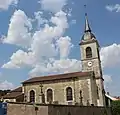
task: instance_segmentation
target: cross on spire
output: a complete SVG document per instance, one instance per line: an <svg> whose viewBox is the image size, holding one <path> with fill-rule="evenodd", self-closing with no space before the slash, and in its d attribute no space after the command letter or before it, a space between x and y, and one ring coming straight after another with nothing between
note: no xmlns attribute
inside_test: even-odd
<svg viewBox="0 0 120 115"><path fill-rule="evenodd" d="M85 31L83 32L91 32L91 30L88 19L87 12L85 10ZM86 7L88 6L84 5L85 9L86 9Z"/></svg>

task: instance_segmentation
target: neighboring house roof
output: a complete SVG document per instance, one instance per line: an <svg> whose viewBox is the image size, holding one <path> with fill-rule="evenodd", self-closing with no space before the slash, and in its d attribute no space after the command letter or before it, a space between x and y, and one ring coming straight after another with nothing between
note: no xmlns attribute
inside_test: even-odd
<svg viewBox="0 0 120 115"><path fill-rule="evenodd" d="M119 100L118 99L107 94L105 94L105 96L113 101Z"/></svg>
<svg viewBox="0 0 120 115"><path fill-rule="evenodd" d="M117 99L120 100L120 97L118 96L113 97Z"/></svg>
<svg viewBox="0 0 120 115"><path fill-rule="evenodd" d="M23 95L22 92L22 87L19 87L11 91L4 96L3 95L3 99L13 99L18 97L19 96Z"/></svg>
<svg viewBox="0 0 120 115"><path fill-rule="evenodd" d="M59 74L55 75L43 76L39 77L35 77L27 80L21 83L23 83L24 84L37 82L48 81L56 80L67 79L78 77L84 77L92 75L90 74L94 72L75 72L73 73Z"/></svg>

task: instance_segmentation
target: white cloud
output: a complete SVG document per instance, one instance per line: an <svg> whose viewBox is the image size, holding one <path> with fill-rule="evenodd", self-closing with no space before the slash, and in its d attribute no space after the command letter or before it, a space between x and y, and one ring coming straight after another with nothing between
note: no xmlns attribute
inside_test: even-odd
<svg viewBox="0 0 120 115"><path fill-rule="evenodd" d="M34 13L35 17L35 20L37 20L37 25L38 27L37 28L39 29L41 25L46 24L44 23L48 23L48 20L47 20L42 17L43 13L44 12L39 11Z"/></svg>
<svg viewBox="0 0 120 115"><path fill-rule="evenodd" d="M21 50L19 50L10 57L10 61L3 65L2 68L19 68L29 66L33 68L35 67L35 68L39 66L37 65L42 65L41 69L43 67L44 67L43 65L47 66L47 63L49 63L49 59L52 58L53 58L58 55L60 49L60 56L63 57L67 58L69 54L71 47L72 47L71 38L67 36L66 37L62 37L65 31L68 27L68 25L66 13L65 13L62 11L61 11L57 13L53 16L51 17L50 22L55 26L50 26L49 24L45 24L45 26L38 31L35 32L32 37L32 41L29 39L26 40L28 41L27 43L24 40L22 36L19 35L20 31L22 31L24 36L25 35L29 33L28 32L27 30L25 34L23 30L26 29L23 25L27 23L25 22L28 22L28 18L25 15L23 11L16 11L14 14L15 18L12 17L12 19L16 20L20 18L18 14L17 16L16 13L20 14L22 13L23 15L21 16L26 17L23 19L22 17L22 28L21 26L14 30L13 34L11 34L11 36L4 39L4 42L7 43L23 46L28 45L26 44L29 43L29 44L31 43L30 47L28 48L28 52L25 52ZM12 23L12 26L15 27L20 24L15 21L17 23ZM18 40L18 36L20 36L19 39L21 40ZM8 37L9 35L9 30L8 32ZM17 33L17 37L16 35Z"/></svg>
<svg viewBox="0 0 120 115"><path fill-rule="evenodd" d="M113 12L111 11L120 12L120 4L116 4L114 5L107 5L106 8L107 10Z"/></svg>
<svg viewBox="0 0 120 115"><path fill-rule="evenodd" d="M60 58L62 59L66 59L67 58L69 54L71 49L73 46L71 42L71 38L67 36L65 37L61 37L57 42L60 52Z"/></svg>
<svg viewBox="0 0 120 115"><path fill-rule="evenodd" d="M11 83L6 80L4 82L0 82L0 89L2 90L13 89L15 86Z"/></svg>
<svg viewBox="0 0 120 115"><path fill-rule="evenodd" d="M17 12L16 10L11 18L9 26L7 35L3 40L4 43L7 43L16 45L24 47L28 47L30 44L32 39L31 38L31 33L28 32L32 29L32 25L31 22L23 11L19 10Z"/></svg>
<svg viewBox="0 0 120 115"><path fill-rule="evenodd" d="M106 92L109 91L109 87L112 83L112 77L109 75L103 75L104 83L104 85Z"/></svg>
<svg viewBox="0 0 120 115"><path fill-rule="evenodd" d="M51 17L51 18L50 22L55 25L53 26L48 25L50 24L45 24L45 26L42 30L41 28L40 31L36 31L33 36L33 41L31 45L31 49L34 53L37 59L37 57L39 58L43 58L43 57L47 58L47 59L57 55L56 43L57 39L58 39L63 35L65 31L68 27L68 24L66 14L62 11L59 12L54 15L56 16Z"/></svg>
<svg viewBox="0 0 120 115"><path fill-rule="evenodd" d="M53 13L60 12L58 11L62 10L63 6L67 4L67 0L40 0L39 3L41 3L42 9L53 12Z"/></svg>
<svg viewBox="0 0 120 115"><path fill-rule="evenodd" d="M35 19L33 20L38 20L38 21L42 20L44 22L39 22L39 27L42 23L44 25L39 30L32 33L31 32L32 27L32 23L23 11L19 10L13 14L9 27L7 37L2 41L5 43L11 44L18 45L22 47L26 47L27 51L19 50L14 53L13 54L10 58L10 61L6 63L1 67L4 68L13 68L11 69L18 68L29 67L33 69L30 72L31 75L35 75L35 74L39 73L62 72L67 72L80 71L81 69L81 64L79 60L73 59L69 59L69 54L73 45L71 42L71 38L68 36L64 36L65 30L69 27L67 14L65 12L61 11L58 12L51 16L50 20L44 19L42 17L42 13L43 12L39 11L35 13ZM103 67L111 67L116 64L120 63L119 56L120 58L120 45L114 44L109 46L108 46L101 49L100 53Z"/></svg>
<svg viewBox="0 0 120 115"><path fill-rule="evenodd" d="M47 74L56 73L65 73L79 71L81 70L81 62L75 59L63 59L59 60L53 60L53 61L51 64L50 62L45 65L46 64L41 65L43 64L37 65L36 66L33 70L30 71L30 75L35 76L39 76L40 74L49 73Z"/></svg>
<svg viewBox="0 0 120 115"><path fill-rule="evenodd" d="M64 33L69 26L67 18L67 14L65 12L61 11L52 16L49 22L54 25L50 26L49 23L44 24L44 27L37 31L36 30L31 39L29 36L27 40L25 40L23 36L19 35L20 32L24 34L21 35L27 35L30 33L26 26L23 24L27 24L28 28L32 28L32 26L31 22L29 22L28 18L23 11L19 10L15 11L14 15L11 20L15 19L13 20L15 21L11 21L10 26L8 31L8 35L6 39L4 39L4 42L7 43L18 45L22 47L29 46L27 50L27 52L20 50L17 51L10 57L10 61L6 63L1 67L4 68L16 68L29 67L33 68L30 73L39 72L49 72L49 70L54 72L65 71L76 71L80 70L78 66L80 62L76 60L72 59L70 60L68 57L70 52L73 45L71 42L71 38L67 36L63 37ZM120 58L120 45L114 44L106 47L103 47L100 52L102 64L102 67L112 67L120 63L119 56ZM62 66L60 65L64 63L67 63L68 68L62 68L66 65ZM50 61L51 57L55 61L51 62ZM16 20L21 20L22 23L17 22ZM21 25L23 26L16 26L19 28L15 29L16 25ZM11 24L13 29L11 31ZM18 36L20 36L19 38L18 40ZM38 18L39 20L39 15ZM14 22L16 23L11 23ZM11 35L9 34L12 33Z"/></svg>
<svg viewBox="0 0 120 115"><path fill-rule="evenodd" d="M118 44L112 44L112 45L104 47L102 47L100 53L101 57L102 67L105 67L103 68L108 67L113 67L119 64L120 64L120 44L116 45Z"/></svg>
<svg viewBox="0 0 120 115"><path fill-rule="evenodd" d="M103 75L104 80L105 84L111 83L112 81L112 79L110 75Z"/></svg>
<svg viewBox="0 0 120 115"><path fill-rule="evenodd" d="M67 60L62 59L61 60L57 60L53 63L53 67L57 68L57 70L58 68L60 72L61 71L65 73L69 72L80 71L81 69L81 62L79 60L73 59L65 59Z"/></svg>
<svg viewBox="0 0 120 115"><path fill-rule="evenodd" d="M13 53L13 54L10 58L11 61L10 61L2 66L2 68L11 68L11 69L24 67L34 65L35 61L34 54L32 52L28 52L28 53L21 50L19 50L15 53Z"/></svg>
<svg viewBox="0 0 120 115"><path fill-rule="evenodd" d="M16 5L17 4L19 0L0 0L0 9L3 10L7 10L8 9L10 5Z"/></svg>
<svg viewBox="0 0 120 115"><path fill-rule="evenodd" d="M68 56L73 45L71 42L71 38L68 36L62 37L65 31L68 27L67 15L65 12L61 11L60 11L55 14L55 15L51 17L50 22L50 23L54 24L51 27L48 23L42 28L38 31L35 32L32 37L32 40L30 48L28 48L28 52L27 52L20 50L19 50L10 57L10 61L3 65L2 68L12 68L12 69L17 68L28 67L26 66L33 68L30 72L30 75L37 75L41 73L45 73L64 72L70 72L77 71L81 70L81 62L75 59L69 59ZM5 42L8 43L15 44L17 40L16 41L17 37L12 34L11 37L13 40L10 41L12 42ZM40 12L39 11L37 15L36 13L36 19L38 19L38 21L41 17L40 14L42 13ZM22 42L17 41L19 42L16 43L21 45L19 46L22 46L24 40L20 37L20 41L22 39ZM22 22L24 23L28 21L26 16L24 15L26 17ZM57 59L56 61L56 56L57 56L60 55L60 59ZM19 33L20 32L16 29L15 33ZM16 19L18 19L19 15L16 15ZM17 23L13 23L12 26L16 26L15 25L13 25ZM23 14L24 14L23 11L19 11ZM11 39L7 39L8 41ZM30 40L29 38L28 43ZM24 26L21 27L24 28ZM28 32L29 31L25 32L28 33ZM19 26L18 29L19 31Z"/></svg>

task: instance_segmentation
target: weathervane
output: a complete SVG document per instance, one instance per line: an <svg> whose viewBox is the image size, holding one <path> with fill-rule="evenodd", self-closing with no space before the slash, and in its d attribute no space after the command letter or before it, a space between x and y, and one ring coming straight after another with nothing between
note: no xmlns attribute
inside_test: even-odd
<svg viewBox="0 0 120 115"><path fill-rule="evenodd" d="M86 9L87 7L87 5L84 5L85 11L85 15L87 15Z"/></svg>

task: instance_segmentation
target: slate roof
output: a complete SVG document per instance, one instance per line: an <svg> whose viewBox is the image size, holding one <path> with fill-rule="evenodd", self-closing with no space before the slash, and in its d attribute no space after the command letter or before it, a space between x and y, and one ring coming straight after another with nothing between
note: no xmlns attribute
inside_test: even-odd
<svg viewBox="0 0 120 115"><path fill-rule="evenodd" d="M37 82L50 81L56 80L67 79L78 77L83 77L90 76L91 72L73 72L75 73L70 73L60 74L54 75L44 76L38 77L34 77L23 82L21 83L24 84L33 83Z"/></svg>

